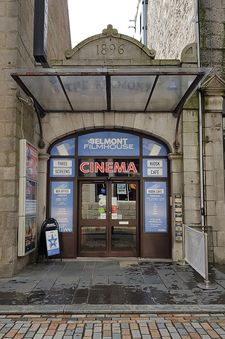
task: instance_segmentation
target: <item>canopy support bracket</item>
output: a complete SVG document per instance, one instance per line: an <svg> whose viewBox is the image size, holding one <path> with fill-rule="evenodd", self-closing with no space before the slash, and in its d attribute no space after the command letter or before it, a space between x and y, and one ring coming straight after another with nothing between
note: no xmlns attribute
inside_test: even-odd
<svg viewBox="0 0 225 339"><path fill-rule="evenodd" d="M178 135L179 127L180 119L182 114L182 110L180 108L179 112L177 112L176 116L177 118L175 132L175 139L173 144L175 153L178 153L179 152L180 144L179 140L178 139Z"/></svg>
<svg viewBox="0 0 225 339"><path fill-rule="evenodd" d="M38 147L41 149L43 149L45 147L45 143L43 137L43 132L42 123L41 119L45 116L45 113L40 106L36 101L34 101L34 105L33 106L37 116L39 126L40 134L40 138L38 143Z"/></svg>
<svg viewBox="0 0 225 339"><path fill-rule="evenodd" d="M42 149L45 147L45 143L43 137L43 131L42 124L41 120L46 114L39 104L30 96L26 99L19 95L17 95L18 100L22 103L24 103L31 107L32 107L35 112L37 116L39 127L40 133L40 137L38 145L39 148Z"/></svg>

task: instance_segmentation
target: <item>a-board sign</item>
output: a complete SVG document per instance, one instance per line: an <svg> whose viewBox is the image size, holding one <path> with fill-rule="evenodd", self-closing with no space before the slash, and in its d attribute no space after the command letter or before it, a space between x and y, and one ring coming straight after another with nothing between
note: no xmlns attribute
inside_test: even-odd
<svg viewBox="0 0 225 339"><path fill-rule="evenodd" d="M60 254L59 236L59 233L57 229L53 230L46 230L45 233L46 243L47 251L47 255L48 257Z"/></svg>

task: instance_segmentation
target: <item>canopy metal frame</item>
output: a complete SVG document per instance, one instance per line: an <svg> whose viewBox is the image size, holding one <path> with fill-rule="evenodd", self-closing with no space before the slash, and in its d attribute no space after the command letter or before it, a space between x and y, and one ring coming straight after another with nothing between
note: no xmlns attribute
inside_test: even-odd
<svg viewBox="0 0 225 339"><path fill-rule="evenodd" d="M118 67L80 67L57 69L21 70L16 71L11 74L12 77L28 97L32 98L34 103L34 108L38 117L39 123L41 125L41 119L48 113L57 113L108 112L131 113L172 113L177 119L174 146L176 152L179 148L178 137L178 130L181 113L186 101L198 87L200 83L208 74L210 70L201 68L164 67L154 68L151 66L127 66ZM81 79L90 85L85 88L78 88ZM40 148L44 148L43 139L42 126L40 126L41 136L41 144ZM119 83L122 88L117 88ZM92 99L95 104L92 106ZM130 90L131 86L135 87Z"/></svg>
<svg viewBox="0 0 225 339"><path fill-rule="evenodd" d="M34 100L41 111L43 116L47 113L72 112L70 113L83 112L121 112L128 113L137 112L137 110L128 105L126 109L122 108L114 109L112 107L112 95L113 89L112 84L112 80L115 80L119 77L124 77L130 81L136 81L137 77L146 78L146 85L149 78L154 79L153 85L149 88L149 92L145 103L143 103L143 108L138 110L138 112L161 112L159 113L171 112L176 116L178 115L187 99L197 87L200 81L201 81L207 72L203 69L190 68L188 69L178 68L174 69L166 68L158 69L130 67L126 69L109 69L101 68L97 69L71 70L62 70L44 69L37 71L19 71L11 74L14 79L25 93ZM90 106L88 110L84 104L84 109L77 109L72 102L63 80L67 77L73 77L75 82L77 77L90 77L93 79L100 76L100 77L104 78L105 88L102 93L106 96L106 102L105 107L100 109L92 109ZM192 76L193 80L179 99L175 106L171 109L166 106L159 109L151 109L150 105L153 95L158 88L159 79L167 77L179 77L181 80L188 76ZM39 78L44 77L50 79L57 78L67 106L57 109L49 107L46 109L43 104L36 96L34 88L33 91L26 83L26 78L32 79L34 85L35 87L35 79ZM123 96L123 89L121 89L121 96ZM131 96L136 94L131 92ZM127 94L125 99L123 100L127 100Z"/></svg>

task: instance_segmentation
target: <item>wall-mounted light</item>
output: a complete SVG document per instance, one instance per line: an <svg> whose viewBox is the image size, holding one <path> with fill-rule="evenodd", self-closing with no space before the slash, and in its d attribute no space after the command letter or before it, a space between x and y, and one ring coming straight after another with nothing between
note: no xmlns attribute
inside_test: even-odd
<svg viewBox="0 0 225 339"><path fill-rule="evenodd" d="M48 0L35 0L34 9L34 24L33 45L33 55L35 59L36 62L41 63L43 67L49 67L47 59L47 46L48 24Z"/></svg>

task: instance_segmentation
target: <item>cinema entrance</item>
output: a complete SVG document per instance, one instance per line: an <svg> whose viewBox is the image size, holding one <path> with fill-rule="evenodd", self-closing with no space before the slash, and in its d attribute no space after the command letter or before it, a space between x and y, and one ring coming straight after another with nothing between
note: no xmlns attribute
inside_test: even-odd
<svg viewBox="0 0 225 339"><path fill-rule="evenodd" d="M93 182L87 181L85 182L81 181L79 188L80 192L79 196L80 200L79 217L79 256L88 256L92 255L99 256L137 256L138 233L139 219L138 207L139 203L139 185L137 181L124 180L124 181L105 180Z"/></svg>
<svg viewBox="0 0 225 339"><path fill-rule="evenodd" d="M167 146L160 141L153 138L126 130L106 130L93 131L70 136L54 143L49 150L50 155L49 164L49 189L50 195L49 216L58 219L63 242L63 257L87 256L104 257L132 257L171 258L171 236L169 212L169 178L168 151Z"/></svg>

